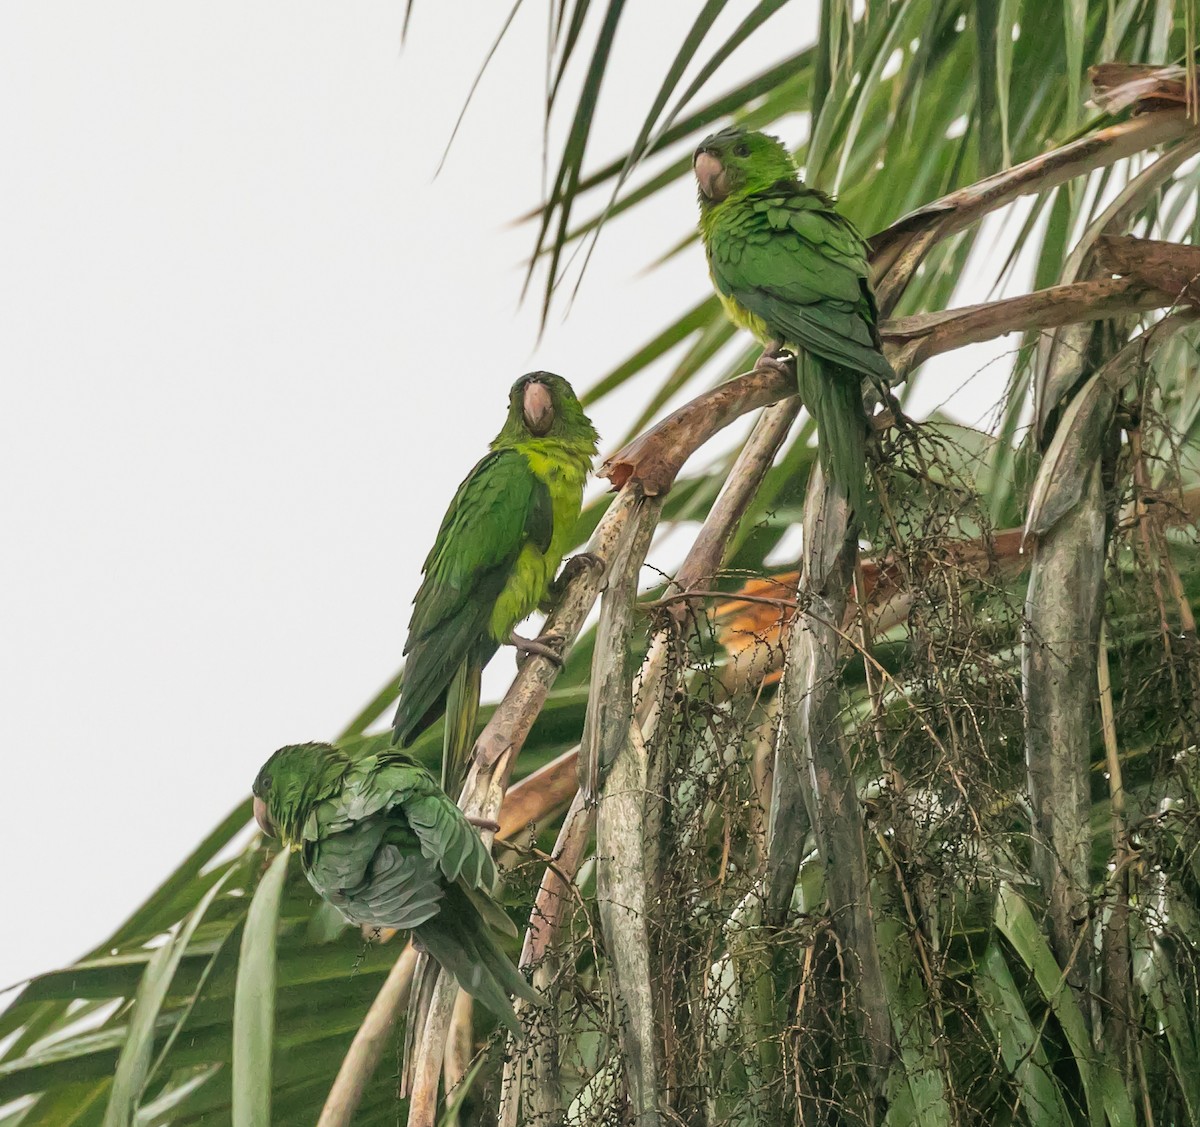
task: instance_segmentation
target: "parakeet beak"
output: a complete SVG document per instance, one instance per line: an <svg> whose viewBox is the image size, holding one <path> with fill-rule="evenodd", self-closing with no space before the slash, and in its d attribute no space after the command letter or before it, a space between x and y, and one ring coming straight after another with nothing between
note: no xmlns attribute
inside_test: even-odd
<svg viewBox="0 0 1200 1127"><path fill-rule="evenodd" d="M526 425L534 435L542 436L548 433L554 421L554 408L551 393L544 383L533 380L526 385L523 395L523 412Z"/></svg>
<svg viewBox="0 0 1200 1127"><path fill-rule="evenodd" d="M702 150L694 157L694 172L700 190L707 199L714 202L720 202L728 196L729 192L728 178L723 164L717 155L708 150Z"/></svg>
<svg viewBox="0 0 1200 1127"><path fill-rule="evenodd" d="M255 795L253 802L253 810L254 818L260 829L267 836L273 838L277 836L275 827L269 816L265 802Z"/></svg>

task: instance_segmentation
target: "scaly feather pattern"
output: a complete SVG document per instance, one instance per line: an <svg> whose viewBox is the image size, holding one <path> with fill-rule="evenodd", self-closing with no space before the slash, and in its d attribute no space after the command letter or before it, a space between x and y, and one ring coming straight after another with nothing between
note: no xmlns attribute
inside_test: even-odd
<svg viewBox="0 0 1200 1127"><path fill-rule="evenodd" d="M489 851L472 825L425 769L392 745L387 735L361 738L350 745L308 744L280 748L262 768L253 786L256 816L266 832L280 835L286 845L300 853L303 870L314 889L354 924L412 930L414 941L517 1035L521 1031L508 997L512 993L538 1004L541 1000L500 949L497 934L517 935L515 926L491 894L497 873Z"/></svg>
<svg viewBox="0 0 1200 1127"><path fill-rule="evenodd" d="M792 156L777 139L742 129L726 129L703 141L695 156L695 173L700 186L701 230L713 282L727 314L736 324L751 331L770 349L785 347L795 353L800 396L818 425L822 466L844 488L857 515L868 529L874 526L878 509L868 488L867 421L860 392L863 376L886 386L894 374L881 350L875 301L869 286L866 243L850 221L838 213L829 197L801 183Z"/></svg>

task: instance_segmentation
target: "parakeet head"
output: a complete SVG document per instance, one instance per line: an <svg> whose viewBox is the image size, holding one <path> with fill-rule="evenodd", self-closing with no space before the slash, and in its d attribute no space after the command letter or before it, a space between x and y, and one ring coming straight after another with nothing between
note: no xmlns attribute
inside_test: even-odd
<svg viewBox="0 0 1200 1127"><path fill-rule="evenodd" d="M592 456L596 451L598 436L569 383L562 377L549 372L537 371L521 376L510 390L508 416L504 427L492 447L517 445L535 438L556 441Z"/></svg>
<svg viewBox="0 0 1200 1127"><path fill-rule="evenodd" d="M741 198L753 193L765 190L782 180L794 180L798 172L791 154L778 138L757 131L729 127L706 138L694 153L693 169L698 185L701 210L706 210L731 198Z"/></svg>
<svg viewBox="0 0 1200 1127"><path fill-rule="evenodd" d="M254 816L261 830L269 836L279 838L286 846L295 847L300 842L303 825L312 806L334 794L351 761L339 748L325 742L285 746L274 753L259 772L252 787Z"/></svg>

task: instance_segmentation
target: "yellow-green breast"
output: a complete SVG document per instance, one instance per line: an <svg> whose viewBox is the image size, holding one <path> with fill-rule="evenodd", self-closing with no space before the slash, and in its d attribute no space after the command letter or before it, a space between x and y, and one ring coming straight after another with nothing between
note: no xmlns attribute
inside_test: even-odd
<svg viewBox="0 0 1200 1127"><path fill-rule="evenodd" d="M735 325L752 333L762 344L777 343L770 333L764 320L739 304L733 297L722 293L710 268L710 274L718 297L728 317Z"/></svg>
<svg viewBox="0 0 1200 1127"><path fill-rule="evenodd" d="M583 489L591 459L565 454L559 444L535 441L523 443L520 448L535 475L548 485L552 504L553 528L550 543L544 554L535 544L528 544L522 549L511 576L496 601L489 627L492 638L499 643L505 642L515 626L534 611L543 600L569 546L581 509Z"/></svg>

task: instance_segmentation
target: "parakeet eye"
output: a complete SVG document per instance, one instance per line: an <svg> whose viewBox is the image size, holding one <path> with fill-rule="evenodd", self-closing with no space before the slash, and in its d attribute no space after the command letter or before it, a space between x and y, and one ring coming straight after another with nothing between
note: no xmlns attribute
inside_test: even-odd
<svg viewBox="0 0 1200 1127"><path fill-rule="evenodd" d="M734 153L737 157L744 158L749 156L750 150L748 144L743 142L738 144L734 149Z"/></svg>

